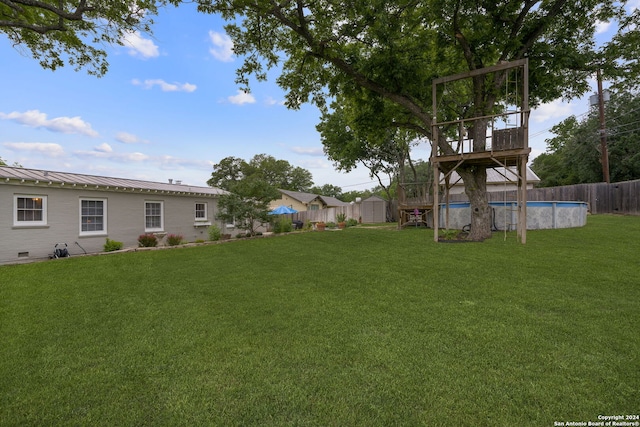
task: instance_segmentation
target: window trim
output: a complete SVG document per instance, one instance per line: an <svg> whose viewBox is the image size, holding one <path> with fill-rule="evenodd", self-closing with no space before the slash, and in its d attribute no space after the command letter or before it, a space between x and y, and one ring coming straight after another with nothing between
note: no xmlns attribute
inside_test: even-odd
<svg viewBox="0 0 640 427"><path fill-rule="evenodd" d="M49 197L45 195L27 194L14 194L13 203L13 226L25 228L26 227L35 227L48 226L48 214L47 197ZM18 219L18 199L42 199L42 220L32 221L22 220L22 221Z"/></svg>
<svg viewBox="0 0 640 427"><path fill-rule="evenodd" d="M107 198L99 198L81 197L79 200L79 236L89 236L104 235L108 234L107 229L107 216L108 212L107 207ZM103 221L103 230L87 231L82 230L83 223L82 218L83 220L82 203L85 201L98 201L103 202L102 210L103 209L102 215Z"/></svg>
<svg viewBox="0 0 640 427"><path fill-rule="evenodd" d="M164 232L164 201L156 200L144 200L144 209L143 213L144 221L144 226L145 232L149 233L158 232ZM147 204L160 204L160 228L151 228L147 227Z"/></svg>
<svg viewBox="0 0 640 427"><path fill-rule="evenodd" d="M195 202L194 205L194 220L197 222L204 222L208 221L208 203L206 202ZM203 205L204 207L204 215L203 217L199 217L197 216L198 212L197 206L199 205Z"/></svg>

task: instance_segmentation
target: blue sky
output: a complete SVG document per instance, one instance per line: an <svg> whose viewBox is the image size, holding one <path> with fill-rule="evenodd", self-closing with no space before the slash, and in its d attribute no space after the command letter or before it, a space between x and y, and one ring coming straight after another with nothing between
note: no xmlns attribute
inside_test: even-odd
<svg viewBox="0 0 640 427"><path fill-rule="evenodd" d="M223 29L224 22L218 16L198 14L191 5L163 10L156 19L153 35L133 34L123 46L107 46L109 71L103 78L97 78L67 66L54 72L42 69L29 53L14 49L4 37L0 38L0 55L3 65L0 70L0 156L10 164L17 162L23 167L165 182L169 179L180 180L185 184L205 186L212 173L212 165L231 155L248 160L257 154L265 153L311 171L315 185L334 184L346 191L372 188L377 184L363 167L348 174L337 172L323 153L319 135L314 127L319 121L319 112L313 105L305 105L299 110L289 110L282 105L284 93L275 83L276 74L272 73L268 82L251 82L251 95L240 92L234 82L236 69L242 61L231 54L231 44ZM585 113L588 108L588 97L567 103L555 102L533 111L530 120L531 159L544 151L549 128L569 116ZM427 160L431 150L425 145L415 150L413 158Z"/></svg>

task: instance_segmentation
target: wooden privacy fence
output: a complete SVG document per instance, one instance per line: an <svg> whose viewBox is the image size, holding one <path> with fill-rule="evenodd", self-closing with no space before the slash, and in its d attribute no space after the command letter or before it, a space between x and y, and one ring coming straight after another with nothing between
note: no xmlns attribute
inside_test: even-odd
<svg viewBox="0 0 640 427"><path fill-rule="evenodd" d="M305 224L309 221L337 222L336 216L340 213L345 213L347 219L353 219L358 220L361 216L360 203L354 203L347 206L327 208L327 209L304 211L292 214L293 219L303 221Z"/></svg>
<svg viewBox="0 0 640 427"><path fill-rule="evenodd" d="M615 214L640 215L640 180L629 181L609 184L605 183L580 184L564 186L532 189L527 190L527 201L576 201L587 202L591 214ZM354 203L347 206L330 208L313 211L305 211L290 215L293 220L300 220L306 223L311 221L337 222L336 217L338 213L345 213L347 218L360 219L365 213L361 211L362 203ZM516 190L512 191L505 191L487 192L489 202L513 201L517 200ZM469 201L464 193L449 195L450 202ZM395 200L390 204L392 214L397 212L397 201Z"/></svg>
<svg viewBox="0 0 640 427"><path fill-rule="evenodd" d="M640 180L629 181L609 184L603 183L580 184L556 187L527 189L527 201L578 201L587 202L591 214L615 214L640 215ZM513 201L517 199L516 190L512 191L492 192L487 193L489 202ZM469 200L465 194L450 195L450 202Z"/></svg>

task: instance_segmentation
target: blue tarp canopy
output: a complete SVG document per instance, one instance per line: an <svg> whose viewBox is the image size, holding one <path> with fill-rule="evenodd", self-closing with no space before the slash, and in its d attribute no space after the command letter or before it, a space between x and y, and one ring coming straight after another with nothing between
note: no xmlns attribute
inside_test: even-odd
<svg viewBox="0 0 640 427"><path fill-rule="evenodd" d="M270 215L289 214L297 213L297 210L294 209L290 207L284 205L280 205L269 212Z"/></svg>

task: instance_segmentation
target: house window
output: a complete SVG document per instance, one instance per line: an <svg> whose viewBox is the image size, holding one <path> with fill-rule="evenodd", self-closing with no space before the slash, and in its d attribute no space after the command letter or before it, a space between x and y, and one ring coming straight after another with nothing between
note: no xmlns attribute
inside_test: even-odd
<svg viewBox="0 0 640 427"><path fill-rule="evenodd" d="M106 227L107 201L104 199L80 199L80 235L103 234L107 233Z"/></svg>
<svg viewBox="0 0 640 427"><path fill-rule="evenodd" d="M207 204L205 203L195 203L195 220L198 221L203 221L207 220Z"/></svg>
<svg viewBox="0 0 640 427"><path fill-rule="evenodd" d="M164 227L163 226L163 202L145 202L145 231L162 231Z"/></svg>
<svg viewBox="0 0 640 427"><path fill-rule="evenodd" d="M314 211L319 210L319 205L315 204L311 204L310 206L309 204L309 210Z"/></svg>
<svg viewBox="0 0 640 427"><path fill-rule="evenodd" d="M14 226L38 226L47 225L47 196L25 195L14 195Z"/></svg>

